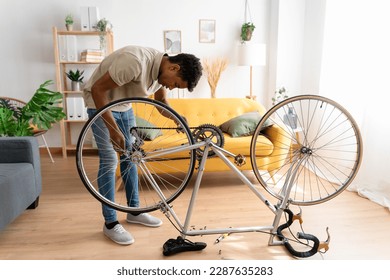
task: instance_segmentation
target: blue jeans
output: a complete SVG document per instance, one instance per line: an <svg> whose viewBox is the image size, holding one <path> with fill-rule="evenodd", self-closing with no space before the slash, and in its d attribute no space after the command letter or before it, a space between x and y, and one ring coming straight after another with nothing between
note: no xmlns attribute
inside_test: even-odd
<svg viewBox="0 0 390 280"><path fill-rule="evenodd" d="M98 183L99 192L109 200L114 201L115 197L115 181L118 158L117 152L113 149L108 130L102 118L100 118L91 126L98 149L99 158ZM137 207L139 206L138 186L138 178L137 169L134 163L130 162L131 161L121 154L120 159L120 169L122 178L125 188L128 206ZM124 112L112 112L114 118L117 124L124 136L127 150L131 145L134 137L130 135L130 129L137 124L135 124L135 117L132 108ZM106 223L117 221L116 210L102 203L102 212ZM87 111L90 118L96 113L96 109L88 109Z"/></svg>

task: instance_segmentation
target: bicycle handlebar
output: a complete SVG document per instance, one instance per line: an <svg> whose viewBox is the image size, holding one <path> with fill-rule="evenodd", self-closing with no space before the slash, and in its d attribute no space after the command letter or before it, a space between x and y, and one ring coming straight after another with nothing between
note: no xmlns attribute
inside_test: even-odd
<svg viewBox="0 0 390 280"><path fill-rule="evenodd" d="M282 231L290 226L293 222L293 214L291 210L287 209L283 210L288 214L288 221L284 224L280 225L277 229L277 236L283 243L288 251L294 256L301 258L306 258L312 256L317 253L319 248L320 242L318 238L316 236L309 234L298 232L297 235L298 239L305 239L309 241L309 240L314 242L314 244L310 250L301 252L294 249L287 239L282 233Z"/></svg>

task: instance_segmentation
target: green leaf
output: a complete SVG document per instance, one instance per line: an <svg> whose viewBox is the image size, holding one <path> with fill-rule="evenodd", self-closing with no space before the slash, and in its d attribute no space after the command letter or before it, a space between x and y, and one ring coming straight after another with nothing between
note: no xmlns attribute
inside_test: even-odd
<svg viewBox="0 0 390 280"><path fill-rule="evenodd" d="M0 136L28 136L32 135L32 134L29 123L20 119L15 118L13 111L7 108L2 107L1 109L0 107Z"/></svg>
<svg viewBox="0 0 390 280"><path fill-rule="evenodd" d="M22 108L17 108L18 114L15 113L16 108L10 108L4 100L0 102L0 136L30 136L34 133L31 124L35 125L38 129L47 130L51 128L53 124L65 118L65 114L62 107L58 106L62 103L62 93L52 91L47 88L53 82L49 80L41 84L29 102Z"/></svg>

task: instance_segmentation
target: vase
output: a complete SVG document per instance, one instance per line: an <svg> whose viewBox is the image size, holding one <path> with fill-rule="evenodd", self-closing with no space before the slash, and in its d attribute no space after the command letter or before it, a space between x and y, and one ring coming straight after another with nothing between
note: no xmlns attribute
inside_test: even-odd
<svg viewBox="0 0 390 280"><path fill-rule="evenodd" d="M288 110L287 114L284 115L283 120L284 123L289 126L293 129L296 129L297 127L297 116L294 111L293 108L294 107L289 107Z"/></svg>
<svg viewBox="0 0 390 280"><path fill-rule="evenodd" d="M246 32L246 40L244 41L250 41L251 40L253 31L250 29L249 28Z"/></svg>
<svg viewBox="0 0 390 280"><path fill-rule="evenodd" d="M72 81L71 83L71 87L72 91L81 91L81 87L80 85L81 83L77 81Z"/></svg>

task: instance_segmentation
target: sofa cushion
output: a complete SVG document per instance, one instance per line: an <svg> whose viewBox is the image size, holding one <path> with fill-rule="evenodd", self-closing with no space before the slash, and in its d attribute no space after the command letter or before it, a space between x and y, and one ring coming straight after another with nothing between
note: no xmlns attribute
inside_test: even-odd
<svg viewBox="0 0 390 280"><path fill-rule="evenodd" d="M136 117L136 123L137 127L143 127L145 128L137 128L137 132L140 137L147 140L152 140L156 138L157 137L162 135L161 130L157 129L150 129L144 127L157 128L156 127L156 126L144 119L137 116Z"/></svg>
<svg viewBox="0 0 390 280"><path fill-rule="evenodd" d="M252 138L252 136L235 137L235 138L229 136L225 134L225 143L223 148L228 151L236 155L240 154L249 157L250 155L250 145ZM257 157L261 156L261 157L270 155L274 149L274 145L266 136L262 136L257 138L256 153Z"/></svg>
<svg viewBox="0 0 390 280"><path fill-rule="evenodd" d="M25 163L0 163L0 230L4 228L26 209L30 205L36 200L39 195L36 191L37 187L35 185L33 164L29 163Z"/></svg>
<svg viewBox="0 0 390 280"><path fill-rule="evenodd" d="M262 115L258 112L249 112L233 118L227 121L220 125L221 130L226 133L233 137L237 137L248 136L252 135L262 117ZM267 127L272 124L267 120L263 127Z"/></svg>

